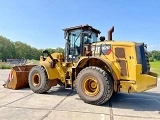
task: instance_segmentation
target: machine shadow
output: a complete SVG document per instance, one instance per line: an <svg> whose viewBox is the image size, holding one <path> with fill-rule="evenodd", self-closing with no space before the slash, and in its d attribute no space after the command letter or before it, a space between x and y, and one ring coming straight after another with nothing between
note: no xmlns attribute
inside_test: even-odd
<svg viewBox="0 0 160 120"><path fill-rule="evenodd" d="M55 86L53 87L48 91L42 94L45 95L50 95L65 96L72 96L76 94L77 94L73 88L73 90L71 89L66 89L62 86ZM27 86L24 88L16 90L5 88L4 87L0 89L5 89L7 93L8 92L14 92L12 93L17 92L17 93L24 92L32 92L30 91L34 92L29 88L31 87ZM37 94L39 93L34 93ZM3 90L2 92L4 92Z"/></svg>
<svg viewBox="0 0 160 120"><path fill-rule="evenodd" d="M133 109L135 111L160 111L160 93L145 92L143 93L130 93L132 94L119 93L115 95L113 95L111 99L107 102L112 108L127 109ZM104 105L101 105L105 107L106 107L105 103Z"/></svg>
<svg viewBox="0 0 160 120"><path fill-rule="evenodd" d="M54 86L56 87L52 87L48 92L44 93L44 95L51 95L64 96L72 96L76 94L77 93L73 91L75 90L69 89L65 89L64 87L60 86Z"/></svg>

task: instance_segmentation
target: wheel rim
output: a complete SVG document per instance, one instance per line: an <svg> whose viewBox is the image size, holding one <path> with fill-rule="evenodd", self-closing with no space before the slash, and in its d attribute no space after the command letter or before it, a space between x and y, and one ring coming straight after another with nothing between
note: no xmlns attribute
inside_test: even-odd
<svg viewBox="0 0 160 120"><path fill-rule="evenodd" d="M39 87L41 82L41 79L39 74L38 73L34 73L32 76L32 82L34 87Z"/></svg>
<svg viewBox="0 0 160 120"><path fill-rule="evenodd" d="M90 76L88 77L86 77L83 81L82 86L84 87L82 87L84 91L85 94L89 96L95 96L99 93L100 89L100 86L98 82L94 77Z"/></svg>

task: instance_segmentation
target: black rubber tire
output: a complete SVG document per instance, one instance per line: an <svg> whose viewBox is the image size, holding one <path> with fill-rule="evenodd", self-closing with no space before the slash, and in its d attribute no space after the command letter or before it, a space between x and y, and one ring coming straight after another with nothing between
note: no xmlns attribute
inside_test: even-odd
<svg viewBox="0 0 160 120"><path fill-rule="evenodd" d="M102 69L98 67L92 66L90 67L84 68L78 75L76 81L76 90L80 98L86 103L87 103L95 105L100 105L108 101L111 97L113 93L113 82L108 73ZM98 93L94 96L90 96L86 94L85 93L82 86L83 84L83 79L86 79L84 78L88 76L91 76L95 78L96 78L96 79L100 85L100 89Z"/></svg>
<svg viewBox="0 0 160 120"><path fill-rule="evenodd" d="M29 74L28 81L30 87L33 92L38 93L40 94L45 93L52 87L49 86L49 82L46 71L43 67L39 66L35 66L30 70ZM40 81L40 82L39 86L35 86L33 82L32 78L34 74L35 74L39 75Z"/></svg>
<svg viewBox="0 0 160 120"><path fill-rule="evenodd" d="M147 51L147 47L145 47L144 50L145 50L145 54L147 65L147 74L150 70L150 69L149 56Z"/></svg>

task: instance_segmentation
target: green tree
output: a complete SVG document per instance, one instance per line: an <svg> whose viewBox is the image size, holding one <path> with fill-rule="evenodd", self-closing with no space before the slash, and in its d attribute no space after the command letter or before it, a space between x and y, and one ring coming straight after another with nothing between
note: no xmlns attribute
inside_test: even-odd
<svg viewBox="0 0 160 120"><path fill-rule="evenodd" d="M39 60L39 59L42 54L42 50L41 49L39 50L36 48L33 47L31 48L32 54L31 53L32 57L31 59Z"/></svg>
<svg viewBox="0 0 160 120"><path fill-rule="evenodd" d="M57 47L55 50L55 52L62 53L64 53L64 49L60 47Z"/></svg>
<svg viewBox="0 0 160 120"><path fill-rule="evenodd" d="M160 60L160 51L153 50L153 51L148 52L148 53L150 60L155 61L156 59L156 61Z"/></svg>
<svg viewBox="0 0 160 120"><path fill-rule="evenodd" d="M16 53L15 48L13 42L12 42L8 39L2 36L0 36L0 58L3 62L4 61L9 58L15 58L16 57Z"/></svg>
<svg viewBox="0 0 160 120"><path fill-rule="evenodd" d="M25 43L18 41L14 43L16 51L16 57L19 58L32 59L39 60L40 54L41 56L42 51L37 49L37 48L32 47L29 45L28 45Z"/></svg>
<svg viewBox="0 0 160 120"><path fill-rule="evenodd" d="M153 51L152 52L152 57L156 60L160 60L160 52L155 50Z"/></svg>
<svg viewBox="0 0 160 120"><path fill-rule="evenodd" d="M19 41L15 42L14 44L16 52L16 58L20 58L19 59L27 57L25 55L26 50L25 52L25 50L26 46L25 48L25 44Z"/></svg>
<svg viewBox="0 0 160 120"><path fill-rule="evenodd" d="M47 48L48 52L51 54L55 52L55 49L49 48Z"/></svg>
<svg viewBox="0 0 160 120"><path fill-rule="evenodd" d="M19 41L15 42L13 42L6 38L2 36L0 36L0 60L4 61L9 58L24 59L32 59L39 60L40 56L42 55L42 51L44 50L40 49L39 49L32 47L29 45L25 43ZM50 54L57 52L60 53L64 53L64 49L59 47L55 48L57 49L47 48L47 50L48 50Z"/></svg>

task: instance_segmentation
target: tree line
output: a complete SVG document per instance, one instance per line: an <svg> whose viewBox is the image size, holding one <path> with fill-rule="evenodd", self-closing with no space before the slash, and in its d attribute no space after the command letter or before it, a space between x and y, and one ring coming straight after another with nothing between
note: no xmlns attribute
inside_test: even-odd
<svg viewBox="0 0 160 120"><path fill-rule="evenodd" d="M32 47L29 45L25 43L19 41L15 42L12 41L2 36L0 36L0 60L2 61L6 61L6 59L32 59L39 60L39 58L42 54L43 49L39 49ZM49 48L47 49L50 53L57 52L63 53L64 51L64 49L59 47L55 49Z"/></svg>
<svg viewBox="0 0 160 120"><path fill-rule="evenodd" d="M39 60L39 58L42 54L43 49L39 49L32 47L29 45L25 43L19 41L15 42L13 42L10 40L2 36L0 36L0 60L5 61L7 59L32 59ZM148 52L148 54L150 61L160 61L160 51L153 50L153 51ZM50 53L57 52L63 53L64 51L64 49L59 47L55 49L49 48L47 49Z"/></svg>
<svg viewBox="0 0 160 120"><path fill-rule="evenodd" d="M148 54L150 62L156 61L160 61L160 51L153 50L153 51L148 52Z"/></svg>

